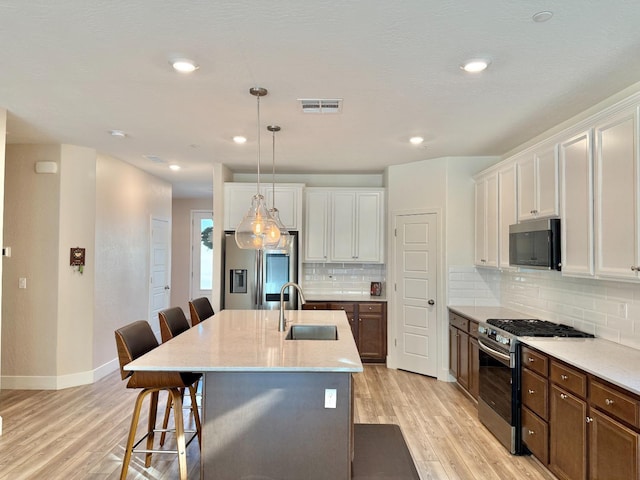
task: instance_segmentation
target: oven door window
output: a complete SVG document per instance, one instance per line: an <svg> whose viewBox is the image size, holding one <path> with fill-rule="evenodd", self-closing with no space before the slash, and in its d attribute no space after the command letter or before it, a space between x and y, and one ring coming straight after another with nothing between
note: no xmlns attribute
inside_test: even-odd
<svg viewBox="0 0 640 480"><path fill-rule="evenodd" d="M501 417L511 425L515 425L512 421L513 405L513 392L514 386L512 382L512 370L507 362L495 358L480 349L479 358L479 396Z"/></svg>

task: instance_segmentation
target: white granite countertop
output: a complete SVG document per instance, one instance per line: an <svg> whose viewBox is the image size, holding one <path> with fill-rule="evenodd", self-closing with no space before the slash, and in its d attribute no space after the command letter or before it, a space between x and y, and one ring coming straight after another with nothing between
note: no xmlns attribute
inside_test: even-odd
<svg viewBox="0 0 640 480"><path fill-rule="evenodd" d="M310 310L286 311L287 325L285 332L278 332L278 310L223 310L212 317L128 364L126 370L207 372L212 371L244 371L248 372L267 371L283 371L361 372L363 368L347 318L344 311L318 311ZM338 340L284 340L291 324L337 325Z"/></svg>
<svg viewBox="0 0 640 480"><path fill-rule="evenodd" d="M640 350L599 338L569 338L519 337L520 341L547 354L630 391L640 396ZM456 306L449 309L467 317L483 322L490 318L531 318L531 315L524 315L516 311L500 307L460 307Z"/></svg>

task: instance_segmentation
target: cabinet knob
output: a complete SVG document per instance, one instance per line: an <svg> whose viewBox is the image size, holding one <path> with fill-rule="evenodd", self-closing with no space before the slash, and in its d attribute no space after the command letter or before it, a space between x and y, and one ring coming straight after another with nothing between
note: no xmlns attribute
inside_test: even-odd
<svg viewBox="0 0 640 480"><path fill-rule="evenodd" d="M566 381L568 378L568 376L563 374L560 375L562 376L560 376L563 381Z"/></svg>
<svg viewBox="0 0 640 480"><path fill-rule="evenodd" d="M528 435L534 435L535 433L536 432L532 430L528 430Z"/></svg>
<svg viewBox="0 0 640 480"><path fill-rule="evenodd" d="M531 357L528 357L528 362L531 363L535 362L535 358Z"/></svg>
<svg viewBox="0 0 640 480"><path fill-rule="evenodd" d="M606 399L605 400L605 404L609 406L609 405L613 405L614 404L614 400L608 398Z"/></svg>
<svg viewBox="0 0 640 480"><path fill-rule="evenodd" d="M590 423L593 422L593 418L591 417L586 417L586 423Z"/></svg>
<svg viewBox="0 0 640 480"><path fill-rule="evenodd" d="M564 400L565 399L568 397L566 394L562 393L560 394L560 398Z"/></svg>
<svg viewBox="0 0 640 480"><path fill-rule="evenodd" d="M535 393L535 390L529 389L528 388L528 393L532 395Z"/></svg>

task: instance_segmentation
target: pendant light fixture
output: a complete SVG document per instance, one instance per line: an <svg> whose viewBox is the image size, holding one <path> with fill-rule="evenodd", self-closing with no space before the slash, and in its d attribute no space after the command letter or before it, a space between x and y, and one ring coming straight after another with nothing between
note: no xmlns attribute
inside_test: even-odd
<svg viewBox="0 0 640 480"><path fill-rule="evenodd" d="M251 206L236 229L235 238L238 247L242 249L253 249L257 250L274 248L278 245L280 238L280 231L270 214L265 203L264 197L260 192L260 98L267 95L268 91L264 88L258 87L254 87L249 90L250 94L257 97L257 193L252 197Z"/></svg>
<svg viewBox="0 0 640 480"><path fill-rule="evenodd" d="M288 249L292 238L279 216L279 211L275 206L275 133L280 131L282 127L275 125L270 125L266 128L272 133L272 204L269 212L280 232L280 239L276 248L279 249Z"/></svg>

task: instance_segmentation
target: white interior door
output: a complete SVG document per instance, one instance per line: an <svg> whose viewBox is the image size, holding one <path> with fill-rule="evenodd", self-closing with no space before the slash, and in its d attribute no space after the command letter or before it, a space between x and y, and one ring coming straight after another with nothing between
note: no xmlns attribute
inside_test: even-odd
<svg viewBox="0 0 640 480"><path fill-rule="evenodd" d="M395 216L396 238L395 259L396 299L395 305L397 356L397 366L402 369L426 375L437 377L437 307L435 303L437 291L437 214L399 215Z"/></svg>
<svg viewBox="0 0 640 480"><path fill-rule="evenodd" d="M151 218L150 278L150 294L149 323L159 339L160 333L158 317L158 312L169 307L170 297L170 228L169 221L164 219Z"/></svg>

